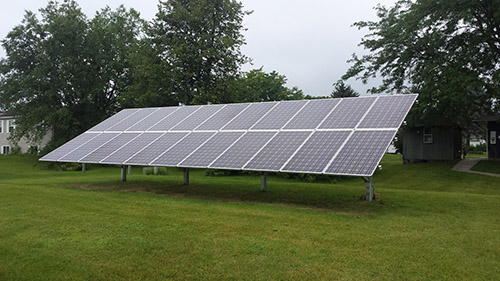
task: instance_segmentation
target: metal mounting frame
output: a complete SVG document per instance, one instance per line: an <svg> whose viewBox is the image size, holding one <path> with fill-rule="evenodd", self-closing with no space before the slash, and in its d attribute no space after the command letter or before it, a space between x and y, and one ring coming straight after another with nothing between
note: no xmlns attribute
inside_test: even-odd
<svg viewBox="0 0 500 281"><path fill-rule="evenodd" d="M365 181L366 187L366 194L365 192L366 201L372 202L375 197L375 188L373 184L373 181L372 176L368 176L370 177L363 177L361 178Z"/></svg>

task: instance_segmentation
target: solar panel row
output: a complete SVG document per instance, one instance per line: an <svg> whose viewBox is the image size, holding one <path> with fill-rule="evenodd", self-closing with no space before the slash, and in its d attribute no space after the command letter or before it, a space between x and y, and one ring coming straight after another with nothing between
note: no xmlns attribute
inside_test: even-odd
<svg viewBox="0 0 500 281"><path fill-rule="evenodd" d="M369 175L372 171L374 163L378 164L380 158L396 131L355 131L350 139L351 131L322 131L310 132L306 131L256 132L194 132L142 133L86 133L72 140L73 145L82 144L71 151L64 149L41 160L47 161L139 165L167 166L207 168L234 169L311 173L344 174ZM347 141L346 145L341 149L332 165L328 166L342 144Z"/></svg>
<svg viewBox="0 0 500 281"><path fill-rule="evenodd" d="M40 160L49 161L137 165L194 167L311 173L340 174L368 176L372 175L384 152L414 101L417 95L355 98L236 104L153 108L123 110L45 156Z"/></svg>
<svg viewBox="0 0 500 281"><path fill-rule="evenodd" d="M87 132L106 131L147 131L164 132L168 131L237 130L280 130L351 129L355 127L366 112L373 104L373 108L360 126L360 128L397 128L415 99L407 96L389 96L373 97L292 101L236 104L173 107L161 108L128 109L120 112L92 128Z"/></svg>

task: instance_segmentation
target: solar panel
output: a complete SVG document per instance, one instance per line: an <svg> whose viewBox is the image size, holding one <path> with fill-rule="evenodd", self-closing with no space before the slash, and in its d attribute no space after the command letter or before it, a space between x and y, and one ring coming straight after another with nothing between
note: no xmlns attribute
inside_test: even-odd
<svg viewBox="0 0 500 281"><path fill-rule="evenodd" d="M359 126L359 128L398 128L401 124L402 120L401 116L405 116L416 98L415 95L413 99L406 96L380 96L365 118L363 120Z"/></svg>
<svg viewBox="0 0 500 281"><path fill-rule="evenodd" d="M137 111L139 109L125 109L107 119L88 130L89 131L103 131L121 122L129 117Z"/></svg>
<svg viewBox="0 0 500 281"><path fill-rule="evenodd" d="M349 131L316 131L298 151L291 159L282 170L289 172L312 173L322 173L325 168L344 142L346 140L350 133Z"/></svg>
<svg viewBox="0 0 500 281"><path fill-rule="evenodd" d="M166 133L157 139L153 142L146 146L136 154L126 161L125 160L125 164L136 165L147 165L154 160L160 155L170 148L190 133L182 132L172 132L170 133Z"/></svg>
<svg viewBox="0 0 500 281"><path fill-rule="evenodd" d="M255 130L272 129L281 129L308 101L289 101L281 102L277 105L257 123L250 128Z"/></svg>
<svg viewBox="0 0 500 281"><path fill-rule="evenodd" d="M304 106L304 108L283 128L288 130L299 129L315 129L320 123L324 119L325 119L330 112L338 103L340 99L328 99L324 100L312 100Z"/></svg>
<svg viewBox="0 0 500 281"><path fill-rule="evenodd" d="M185 158L191 154L195 149L199 147L211 137L216 133L212 132L194 132L186 136L183 140L167 150L151 163L151 165L164 166L175 166L181 162Z"/></svg>
<svg viewBox="0 0 500 281"><path fill-rule="evenodd" d="M111 153L106 157L98 163L107 164L123 164L126 160L130 158L143 149L152 143L157 139L163 135L163 133L143 133L136 138L131 141L115 151L115 152Z"/></svg>
<svg viewBox="0 0 500 281"><path fill-rule="evenodd" d="M213 115L224 107L224 105L208 105L201 108L194 114L188 117L172 128L171 130L192 130L199 126L202 123L208 119Z"/></svg>
<svg viewBox="0 0 500 281"><path fill-rule="evenodd" d="M68 162L78 162L82 158L96 149L105 144L112 139L120 133L102 133L84 144L78 147L69 153L57 160L59 161Z"/></svg>
<svg viewBox="0 0 500 281"><path fill-rule="evenodd" d="M185 106L178 108L176 111L148 129L146 130L149 131L167 131L189 116L194 113L198 110L202 108L201 106Z"/></svg>
<svg viewBox="0 0 500 281"><path fill-rule="evenodd" d="M398 130L390 130L388 131L356 131L351 137L331 164L326 170L325 173L330 174L343 174L368 176L372 175L374 171L381 159L387 148L397 131Z"/></svg>
<svg viewBox="0 0 500 281"><path fill-rule="evenodd" d="M158 111L157 111L143 119L127 129L126 131L144 131L148 129L167 117L180 108L181 107L168 107L164 108L159 108Z"/></svg>
<svg viewBox="0 0 500 281"><path fill-rule="evenodd" d="M279 103L275 102L268 102L266 103L253 103L240 114L221 129L224 130L247 130L255 124L264 115L275 106Z"/></svg>
<svg viewBox="0 0 500 281"><path fill-rule="evenodd" d="M282 131L277 134L244 168L254 170L279 171L280 169L292 155L302 144L312 132L294 132Z"/></svg>
<svg viewBox="0 0 500 281"><path fill-rule="evenodd" d="M277 133L275 132L248 132L235 143L214 162L210 167L211 168L241 169L269 140Z"/></svg>
<svg viewBox="0 0 500 281"><path fill-rule="evenodd" d="M113 164L170 166L293 172L302 173L316 173L367 176L372 175L386 148L415 100L417 95L371 97L253 103L239 104L165 107L123 110L93 127L88 131L41 158L42 161L56 161Z"/></svg>
<svg viewBox="0 0 500 281"><path fill-rule="evenodd" d="M228 104L228 105L215 114L209 119L196 128L196 130L218 130L220 129L248 107L251 104Z"/></svg>
<svg viewBox="0 0 500 281"><path fill-rule="evenodd" d="M100 134L94 133L84 133L66 143L48 154L41 158L39 159L42 161L56 161L65 155L99 135Z"/></svg>
<svg viewBox="0 0 500 281"><path fill-rule="evenodd" d="M106 131L123 131L134 125L148 116L158 110L158 108L147 108L143 109L138 110L127 118L113 126L109 127L111 128L106 129Z"/></svg>
<svg viewBox="0 0 500 281"><path fill-rule="evenodd" d="M366 98L365 97L361 98L349 98L343 99L340 103L323 122L319 127L319 129L339 129L346 128L344 129L354 128L365 114L376 99L376 97L370 97Z"/></svg>
<svg viewBox="0 0 500 281"><path fill-rule="evenodd" d="M217 134L197 150L183 161L178 166L185 167L207 167L220 155L245 133L242 132L221 132Z"/></svg>
<svg viewBox="0 0 500 281"><path fill-rule="evenodd" d="M94 163L100 162L102 160L108 155L112 153L139 135L139 133L122 133L115 138L111 141L101 146L80 160L79 162Z"/></svg>

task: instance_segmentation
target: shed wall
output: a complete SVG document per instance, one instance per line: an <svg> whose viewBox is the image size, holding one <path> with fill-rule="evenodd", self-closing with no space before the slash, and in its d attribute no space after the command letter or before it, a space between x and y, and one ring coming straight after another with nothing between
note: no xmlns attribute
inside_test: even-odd
<svg viewBox="0 0 500 281"><path fill-rule="evenodd" d="M432 127L433 143L423 143L423 127L417 127L415 128L410 128L405 132L403 140L403 158L405 162L436 161L461 159L461 135L460 130L456 128L438 127Z"/></svg>

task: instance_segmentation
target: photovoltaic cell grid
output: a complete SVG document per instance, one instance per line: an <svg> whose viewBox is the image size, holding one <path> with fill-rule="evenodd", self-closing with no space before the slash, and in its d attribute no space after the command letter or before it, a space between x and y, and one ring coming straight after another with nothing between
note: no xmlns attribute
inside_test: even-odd
<svg viewBox="0 0 500 281"><path fill-rule="evenodd" d="M247 130L251 127L260 119L271 109L279 103L275 102L269 102L267 103L253 103L226 125L221 129L226 130Z"/></svg>
<svg viewBox="0 0 500 281"><path fill-rule="evenodd" d="M221 132L217 134L182 162L177 166L186 167L207 167L220 155L228 148L239 138L245 133L242 132Z"/></svg>
<svg viewBox="0 0 500 281"><path fill-rule="evenodd" d="M104 145L109 141L119 135L119 133L103 133L90 140L83 145L80 146L75 149L58 160L66 162L78 162L82 158L96 149Z"/></svg>
<svg viewBox="0 0 500 281"><path fill-rule="evenodd" d="M138 109L125 109L107 119L88 130L89 132L92 131L104 131L122 121L130 116L135 113Z"/></svg>
<svg viewBox="0 0 500 281"><path fill-rule="evenodd" d="M330 99L326 100L312 100L308 103L304 107L283 129L313 129L317 127L323 119L327 117L331 110L336 106L340 99Z"/></svg>
<svg viewBox="0 0 500 281"><path fill-rule="evenodd" d="M413 99L406 96L381 96L375 103L368 114L363 120L359 126L359 128L399 128L403 120L400 116L405 116L417 97L415 95Z"/></svg>
<svg viewBox="0 0 500 281"><path fill-rule="evenodd" d="M245 164L277 133L275 132L248 132L241 138L232 146L217 159L214 163L209 166L211 168L242 169Z"/></svg>
<svg viewBox="0 0 500 281"><path fill-rule="evenodd" d="M144 109L140 109L135 112L131 115L115 125L105 130L108 131L123 131L134 125L159 109L155 108L146 108Z"/></svg>
<svg viewBox="0 0 500 281"><path fill-rule="evenodd" d="M125 133L117 136L111 141L101 146L83 158L78 161L80 162L93 163L97 163L104 159L104 158L120 148L135 138L140 134L138 133Z"/></svg>
<svg viewBox="0 0 500 281"><path fill-rule="evenodd" d="M208 105L200 108L196 113L191 115L172 128L172 130L192 130L199 126L201 123L207 120L218 111L224 107L224 105Z"/></svg>
<svg viewBox="0 0 500 281"><path fill-rule="evenodd" d="M371 97L367 98L350 98L342 99L339 105L324 121L319 127L321 129L350 129L355 127L370 107L375 101L377 97Z"/></svg>
<svg viewBox="0 0 500 281"><path fill-rule="evenodd" d="M133 156L141 150L146 147L152 143L157 139L163 135L163 133L143 133L114 152L109 155L99 162L103 164L123 164L125 161Z"/></svg>
<svg viewBox="0 0 500 281"><path fill-rule="evenodd" d="M279 171L285 163L300 146L312 132L294 132L282 131L277 134L244 168L254 170Z"/></svg>
<svg viewBox="0 0 500 281"><path fill-rule="evenodd" d="M200 106L188 106L184 107L181 107L170 115L160 121L152 126L153 127L148 128L147 131L165 131L169 130L188 117L193 114L202 107Z"/></svg>
<svg viewBox="0 0 500 281"><path fill-rule="evenodd" d="M59 159L85 143L99 135L100 134L92 133L84 133L80 135L61 146L56 149L43 157L39 160L44 161L55 161L59 160Z"/></svg>
<svg viewBox="0 0 500 281"><path fill-rule="evenodd" d="M281 129L301 108L305 105L307 101L288 101L284 102L281 102L268 112L259 122L254 125L251 129L257 130L274 129Z"/></svg>
<svg viewBox="0 0 500 281"><path fill-rule="evenodd" d="M178 107L167 107L165 108L161 108L156 111L152 114L143 119L127 129L126 131L144 131L148 129L156 124L165 118L166 118L174 112L180 108Z"/></svg>
<svg viewBox="0 0 500 281"><path fill-rule="evenodd" d="M245 110L250 104L229 104L223 108L209 119L196 128L196 130L218 130L220 129L234 118L241 112Z"/></svg>
<svg viewBox="0 0 500 281"><path fill-rule="evenodd" d="M329 167L325 173L330 174L369 175L373 174L374 171L381 159L390 142L393 138L397 130L391 130L389 131L356 131L348 141Z"/></svg>
<svg viewBox="0 0 500 281"><path fill-rule="evenodd" d="M298 151L283 169L283 171L293 172L314 173L322 173L324 169L350 134L348 131L316 131Z"/></svg>
<svg viewBox="0 0 500 281"><path fill-rule="evenodd" d="M199 147L211 137L216 133L212 132L193 132L188 135L180 142L173 146L151 163L152 165L165 166L175 166L192 153L195 149Z"/></svg>
<svg viewBox="0 0 500 281"><path fill-rule="evenodd" d="M417 96L415 95L373 97L236 104L134 109L123 110L40 159L47 161L190 167L314 173L357 175L367 176L373 173L384 152Z"/></svg>
<svg viewBox="0 0 500 281"><path fill-rule="evenodd" d="M147 165L156 159L160 155L170 148L183 138L190 133L180 132L174 133L166 133L157 139L153 142L147 145L141 150L136 154L126 161L125 160L125 164Z"/></svg>

